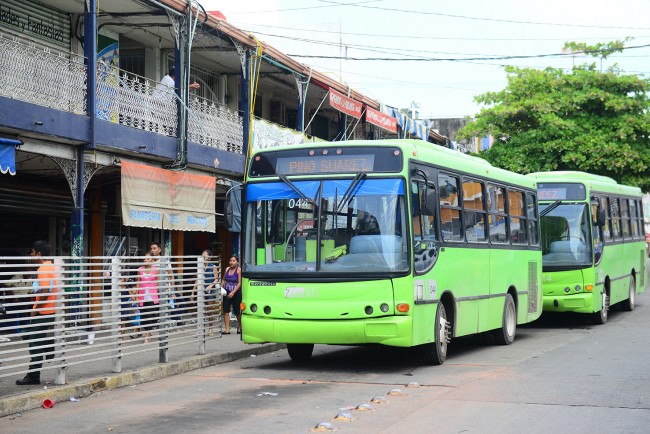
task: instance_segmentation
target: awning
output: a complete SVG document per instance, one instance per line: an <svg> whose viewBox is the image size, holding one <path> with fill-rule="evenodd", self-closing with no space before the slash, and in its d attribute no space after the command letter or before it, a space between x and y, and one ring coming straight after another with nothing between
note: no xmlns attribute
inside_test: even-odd
<svg viewBox="0 0 650 434"><path fill-rule="evenodd" d="M121 176L122 212L123 224L127 226L145 227L170 230L215 232L215 200L216 182L214 177L190 174L157 168L140 164L122 161L121 166Z"/></svg>
<svg viewBox="0 0 650 434"><path fill-rule="evenodd" d="M16 175L15 150L16 146L20 145L24 142L17 140L4 138L0 138L0 173L5 174Z"/></svg>

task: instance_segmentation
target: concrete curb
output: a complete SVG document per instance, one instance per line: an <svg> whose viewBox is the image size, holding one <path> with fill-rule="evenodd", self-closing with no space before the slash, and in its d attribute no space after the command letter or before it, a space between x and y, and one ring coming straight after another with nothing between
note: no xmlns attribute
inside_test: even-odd
<svg viewBox="0 0 650 434"><path fill-rule="evenodd" d="M59 386L51 386L52 389L42 390L35 390L0 399L0 418L10 415L42 407L43 399L50 399L56 403L67 401L72 397L79 398L86 398L94 393L153 381L203 368L247 358L253 355L271 353L287 347L283 344L263 344L263 345L230 352L195 356L169 363L150 366L131 371L120 373L110 373L100 378L93 378L83 379L70 384Z"/></svg>

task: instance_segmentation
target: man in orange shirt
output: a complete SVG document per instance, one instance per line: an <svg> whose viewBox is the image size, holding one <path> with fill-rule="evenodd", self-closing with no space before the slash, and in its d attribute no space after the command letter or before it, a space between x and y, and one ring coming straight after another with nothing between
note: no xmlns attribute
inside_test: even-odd
<svg viewBox="0 0 650 434"><path fill-rule="evenodd" d="M31 357L29 371L25 377L16 381L16 385L40 385L40 371L45 358L53 358L54 344L53 339L47 339L49 331L54 323L56 288L55 268L50 259L43 258L50 255L50 245L45 241L35 241L31 254L40 265L37 271L37 278L34 282L35 302L31 313L30 326L24 330L29 334L24 338L29 341L29 350Z"/></svg>

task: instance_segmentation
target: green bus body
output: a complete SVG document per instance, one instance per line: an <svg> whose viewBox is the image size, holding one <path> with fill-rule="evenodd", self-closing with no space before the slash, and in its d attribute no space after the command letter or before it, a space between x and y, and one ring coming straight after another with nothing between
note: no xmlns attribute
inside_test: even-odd
<svg viewBox="0 0 650 434"><path fill-rule="evenodd" d="M400 347L421 346L428 361L435 364L444 362L447 342L453 337L492 331L497 341L508 345L514 338L516 325L533 321L541 315L541 253L536 197L536 182L531 178L496 168L483 160L418 140L388 140L380 141L354 141L280 147L253 153L243 193L242 333L245 343L285 342L293 359L309 358L313 344L378 344Z"/></svg>
<svg viewBox="0 0 650 434"><path fill-rule="evenodd" d="M541 218L543 264L543 310L554 312L573 312L591 315L594 322L600 324L606 322L610 305L619 304L626 310L633 310L635 295L644 291L646 278L646 250L643 220L642 194L639 188L620 185L610 178L579 172L541 172L527 175L538 182L538 196ZM548 213L543 212L548 207L552 207Z"/></svg>

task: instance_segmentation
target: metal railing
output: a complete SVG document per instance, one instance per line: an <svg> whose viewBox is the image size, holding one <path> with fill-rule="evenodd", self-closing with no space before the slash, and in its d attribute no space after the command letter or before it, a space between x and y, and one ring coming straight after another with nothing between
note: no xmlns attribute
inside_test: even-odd
<svg viewBox="0 0 650 434"><path fill-rule="evenodd" d="M117 68L99 64L97 74L97 104L96 117L100 119L173 137L177 135L177 98L173 88ZM238 113L219 103L197 96L191 96L189 103L188 138L197 143L236 153L242 154L243 130L243 121Z"/></svg>
<svg viewBox="0 0 650 434"><path fill-rule="evenodd" d="M86 114L86 68L83 57L68 53L53 53L49 48L20 42L15 38L0 33L0 95L15 99L77 114Z"/></svg>
<svg viewBox="0 0 650 434"><path fill-rule="evenodd" d="M99 119L135 128L175 137L177 133L177 112L174 89L141 76L127 72L116 67L98 63L97 77L96 116Z"/></svg>
<svg viewBox="0 0 650 434"><path fill-rule="evenodd" d="M170 348L194 343L198 355L206 354L206 341L222 337L221 291L218 287L214 293L205 294L206 264L201 256L162 257L151 266L156 272L155 284L159 295L159 303L149 310L140 303L142 295L138 295L138 273L145 265L144 257L52 257L57 281L50 282L55 290L53 314L48 315L52 325L44 333L32 319L45 317L35 311L45 302L35 302L34 288L38 288L37 266L31 257L0 257L1 302L7 312L0 316L0 379L33 372L38 369L30 368L30 357L42 356L42 362L48 361L40 370L56 370L54 384L65 384L66 374L76 366L110 359L112 372L122 372L122 358L158 348L158 362L167 363ZM214 258L214 276L221 277L220 258ZM153 333L150 341L142 339L149 329Z"/></svg>
<svg viewBox="0 0 650 434"><path fill-rule="evenodd" d="M243 134L243 121L236 111L231 110L224 105L219 104L197 96L190 96L189 105L190 112L188 122L188 139L195 142L227 151L242 154Z"/></svg>

